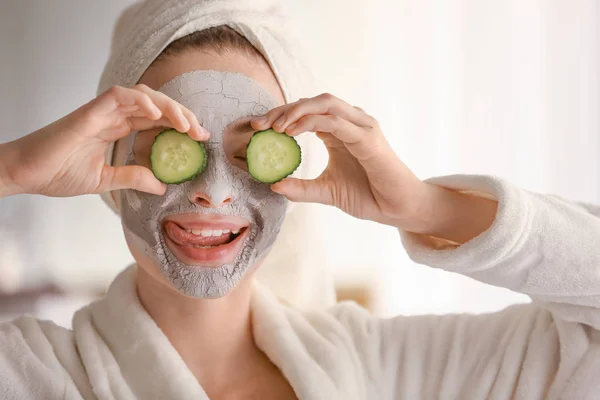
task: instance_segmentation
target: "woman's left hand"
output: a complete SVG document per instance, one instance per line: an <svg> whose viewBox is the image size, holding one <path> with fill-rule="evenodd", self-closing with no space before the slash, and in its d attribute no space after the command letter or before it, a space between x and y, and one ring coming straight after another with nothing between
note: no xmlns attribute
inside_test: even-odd
<svg viewBox="0 0 600 400"><path fill-rule="evenodd" d="M273 190L296 202L316 202L337 207L347 213L361 219L367 219L413 231L421 231L422 208L429 186L416 177L399 158L387 142L376 120L359 108L353 106L329 94L323 94L316 97L281 106L270 111L264 117L253 120L252 125L255 129L261 130L269 128L295 136L305 132L317 132L318 137L322 139L329 153L329 163L324 172L315 180L304 180L289 177L271 186Z"/></svg>

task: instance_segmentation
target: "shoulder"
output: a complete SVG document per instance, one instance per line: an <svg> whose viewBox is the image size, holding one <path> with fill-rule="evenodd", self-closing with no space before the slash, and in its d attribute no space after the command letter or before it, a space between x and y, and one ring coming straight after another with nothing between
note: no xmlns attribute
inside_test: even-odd
<svg viewBox="0 0 600 400"><path fill-rule="evenodd" d="M355 335L371 335L375 333L378 333L383 319L373 314L369 311L356 303L351 301L345 301L339 303L334 306L326 310L327 314L334 318L350 332Z"/></svg>
<svg viewBox="0 0 600 400"><path fill-rule="evenodd" d="M59 398L69 391L69 379L63 362L72 358L76 351L72 332L49 321L41 321L29 316L24 316L11 321L0 324L0 398L7 399L34 398L29 396L42 396L37 398Z"/></svg>
<svg viewBox="0 0 600 400"><path fill-rule="evenodd" d="M38 320L30 316L24 316L11 321L0 324L0 341L4 355L8 351L17 353L30 352L43 358L46 358L45 351L55 343L59 345L70 345L74 346L72 331L59 326L50 321Z"/></svg>
<svg viewBox="0 0 600 400"><path fill-rule="evenodd" d="M305 312L303 315L313 328L318 331L323 335L346 342L346 346L351 346L359 356L363 356L367 352L378 352L384 334L385 326L384 320L374 315L356 303L352 302L342 302L325 310Z"/></svg>

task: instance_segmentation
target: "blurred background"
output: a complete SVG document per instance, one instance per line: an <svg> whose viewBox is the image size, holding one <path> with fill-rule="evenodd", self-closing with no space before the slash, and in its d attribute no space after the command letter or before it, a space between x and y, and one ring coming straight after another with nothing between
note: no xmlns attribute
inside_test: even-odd
<svg viewBox="0 0 600 400"><path fill-rule="evenodd" d="M306 0L290 2L309 63L314 70L320 92L331 92L377 117L396 152L422 178L456 173L495 174L533 191L552 193L583 201L600 203L600 3L596 0ZM73 311L104 291L115 275L133 261L124 242L119 221L96 195L61 200L34 196L18 196L0 200L0 321L25 311L69 327ZM58 119L94 97L99 76L108 55L112 27L118 15L132 1L120 0L3 0L0 9L0 142L12 140ZM328 241L327 254L323 254L324 267L333 269L341 298L355 298L379 315L493 311L528 298L459 276L413 264L404 253L396 230L351 218L331 208L322 208L322 225L314 228Z"/></svg>

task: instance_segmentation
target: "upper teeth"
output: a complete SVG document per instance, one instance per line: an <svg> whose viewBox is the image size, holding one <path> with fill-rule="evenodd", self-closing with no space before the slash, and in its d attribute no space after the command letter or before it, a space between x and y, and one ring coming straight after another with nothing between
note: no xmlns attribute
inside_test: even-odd
<svg viewBox="0 0 600 400"><path fill-rule="evenodd" d="M204 237L216 236L220 236L223 234L222 230L201 230L193 229L192 228L191 233L195 235L200 235Z"/></svg>
<svg viewBox="0 0 600 400"><path fill-rule="evenodd" d="M231 232L234 234L238 234L240 230L232 230L228 229L218 230L207 230L189 229L188 232L193 234L195 235L199 235L203 237L209 237L213 236L217 237L227 233Z"/></svg>

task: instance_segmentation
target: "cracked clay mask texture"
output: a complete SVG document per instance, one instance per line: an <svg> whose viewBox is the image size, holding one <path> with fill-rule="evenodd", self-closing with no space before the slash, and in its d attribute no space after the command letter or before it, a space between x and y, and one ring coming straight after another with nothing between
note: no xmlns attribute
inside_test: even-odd
<svg viewBox="0 0 600 400"><path fill-rule="evenodd" d="M199 121L211 134L209 141L204 143L207 151L208 161L206 169L193 180L179 185L169 185L165 195L158 196L130 190L121 191L121 207L122 223L131 243L154 260L161 272L176 289L187 296L207 298L223 297L238 283L253 264L264 257L276 239L285 216L287 201L284 197L271 191L268 185L257 182L245 171L231 165L223 148L223 136L227 126L243 117L262 115L279 104L260 85L245 75L213 71L194 71L179 76L165 84L160 91L187 107L196 115ZM249 231L241 250L232 263L213 268L186 264L178 260L166 245L161 223L166 217L183 213L215 214L240 216L250 221ZM233 201L215 208L207 208L192 202L196 193L202 193L208 196L213 204L220 204L229 197ZM126 164L136 164L131 147L129 146Z"/></svg>

